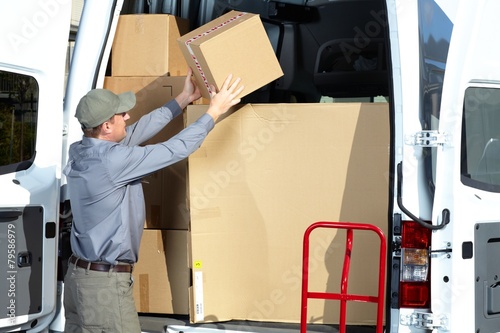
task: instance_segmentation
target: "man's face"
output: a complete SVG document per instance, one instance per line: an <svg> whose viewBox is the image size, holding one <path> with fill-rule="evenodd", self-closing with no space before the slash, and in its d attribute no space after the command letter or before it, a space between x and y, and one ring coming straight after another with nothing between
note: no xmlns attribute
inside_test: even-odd
<svg viewBox="0 0 500 333"><path fill-rule="evenodd" d="M114 122L109 124L112 126L112 140L115 142L119 142L125 138L126 136L126 131L125 129L127 125L126 120L130 119L130 116L126 113L120 113L122 114L118 114L114 115Z"/></svg>

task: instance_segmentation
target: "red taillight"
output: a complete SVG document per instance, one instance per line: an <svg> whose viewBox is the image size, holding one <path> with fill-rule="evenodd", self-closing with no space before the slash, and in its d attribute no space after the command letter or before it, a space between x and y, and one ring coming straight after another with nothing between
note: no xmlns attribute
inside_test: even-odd
<svg viewBox="0 0 500 333"><path fill-rule="evenodd" d="M425 282L400 282L400 307L407 308L430 308L430 285L429 280Z"/></svg>
<svg viewBox="0 0 500 333"><path fill-rule="evenodd" d="M421 308L428 308L430 304L430 284L429 271L430 267L428 250L429 252L431 237L431 230L413 221L403 221L402 226L401 253L400 296L400 307Z"/></svg>
<svg viewBox="0 0 500 333"><path fill-rule="evenodd" d="M402 234L401 247L405 248L426 249L430 248L431 230L422 226L416 222L412 221L402 221Z"/></svg>

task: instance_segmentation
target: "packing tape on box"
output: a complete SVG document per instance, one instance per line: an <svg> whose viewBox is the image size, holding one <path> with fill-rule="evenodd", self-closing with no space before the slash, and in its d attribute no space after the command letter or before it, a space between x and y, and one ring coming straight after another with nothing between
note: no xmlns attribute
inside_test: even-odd
<svg viewBox="0 0 500 333"><path fill-rule="evenodd" d="M195 62L196 68L200 74L203 81L210 95L212 94L212 89L211 91L210 85L202 67L201 66L197 58L192 49L190 44L194 41L209 34L214 32L232 22L240 18L248 13L245 12L241 12L237 14L239 15L234 16L202 33L199 34L187 40L186 40L185 44L194 62Z"/></svg>
<svg viewBox="0 0 500 333"><path fill-rule="evenodd" d="M149 285L149 274L139 274L139 287L140 303L139 301L140 307L140 312L149 312L149 294L150 290Z"/></svg>

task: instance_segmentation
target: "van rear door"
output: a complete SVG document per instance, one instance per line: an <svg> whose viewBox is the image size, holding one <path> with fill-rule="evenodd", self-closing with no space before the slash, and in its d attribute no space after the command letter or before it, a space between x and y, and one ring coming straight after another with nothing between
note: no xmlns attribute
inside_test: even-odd
<svg viewBox="0 0 500 333"><path fill-rule="evenodd" d="M450 222L444 229L433 233L431 259L431 311L445 319L441 332L446 329L452 332L497 332L500 325L500 108L500 45L492 41L491 37L500 35L499 17L500 2L492 0L477 1L460 1L451 39L442 96L439 132L445 139L442 146L437 149L436 176L436 186L433 209L433 224L441 223L443 211L450 210Z"/></svg>
<svg viewBox="0 0 500 333"><path fill-rule="evenodd" d="M57 276L58 212L63 124L63 100L66 62L72 2L59 0L46 1L25 0L4 2L0 6L0 86L0 268L2 272L0 287L0 330L4 332L12 330L21 331L32 329L39 330L49 325L56 310Z"/></svg>

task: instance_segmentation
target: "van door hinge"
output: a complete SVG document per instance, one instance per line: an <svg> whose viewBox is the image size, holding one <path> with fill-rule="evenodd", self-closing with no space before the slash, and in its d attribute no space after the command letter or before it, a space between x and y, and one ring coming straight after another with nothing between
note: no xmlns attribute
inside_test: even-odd
<svg viewBox="0 0 500 333"><path fill-rule="evenodd" d="M447 317L443 315L439 315L431 313L419 312L415 311L415 312L405 315L401 315L400 320L401 325L406 326L429 330L439 329L444 330L448 330L448 321Z"/></svg>
<svg viewBox="0 0 500 333"><path fill-rule="evenodd" d="M421 147L434 147L443 146L450 142L447 134L438 132L437 130L423 130L407 136L405 139L405 144L409 145Z"/></svg>

